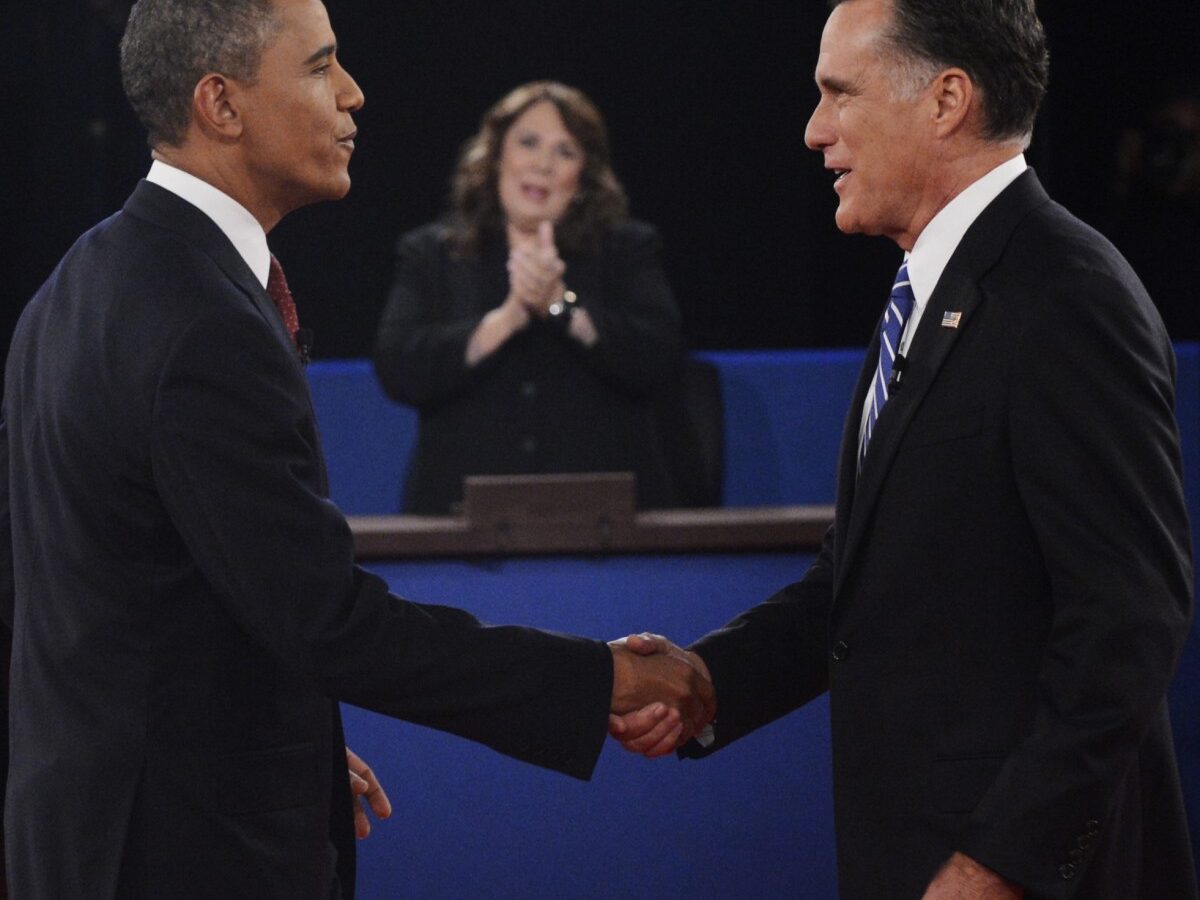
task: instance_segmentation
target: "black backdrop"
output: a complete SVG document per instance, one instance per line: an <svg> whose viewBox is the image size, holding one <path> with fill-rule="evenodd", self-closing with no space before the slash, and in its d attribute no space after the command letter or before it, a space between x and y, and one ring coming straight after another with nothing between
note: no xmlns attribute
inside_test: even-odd
<svg viewBox="0 0 1200 900"><path fill-rule="evenodd" d="M813 0L583 0L404 3L329 2L343 61L367 94L348 199L295 212L270 235L323 357L366 356L389 280L394 237L440 213L456 153L486 107L516 83L545 76L575 84L589 93L608 117L617 170L630 194L633 214L662 228L669 274L683 310L688 341L696 348L864 345L900 254L884 240L841 236L831 222L835 199L819 156L803 147L803 130L816 95L811 76L826 6ZM76 235L117 208L149 163L142 136L120 93L115 50L127 4L117 0L11 0L5 11L0 73L11 94L4 173L9 236L0 339L4 346L16 314ZM1040 8L1052 42L1052 86L1029 157L1053 195L1103 230L1110 219L1116 140L1170 74L1196 72L1200 43L1199 0L1143 0L1139 2L1043 2Z"/></svg>

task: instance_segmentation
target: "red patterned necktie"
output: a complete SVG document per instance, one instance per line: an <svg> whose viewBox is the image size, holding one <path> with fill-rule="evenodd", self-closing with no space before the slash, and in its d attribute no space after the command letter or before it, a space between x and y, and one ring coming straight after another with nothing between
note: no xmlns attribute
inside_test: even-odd
<svg viewBox="0 0 1200 900"><path fill-rule="evenodd" d="M294 344L299 328L298 316L296 306L288 286L281 266L277 258L272 254L270 260L270 268L266 290L272 299Z"/></svg>

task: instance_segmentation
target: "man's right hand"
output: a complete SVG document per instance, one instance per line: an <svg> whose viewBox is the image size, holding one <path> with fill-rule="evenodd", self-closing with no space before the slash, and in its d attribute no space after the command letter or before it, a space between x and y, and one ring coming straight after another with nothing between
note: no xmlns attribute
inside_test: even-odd
<svg viewBox="0 0 1200 900"><path fill-rule="evenodd" d="M684 650L660 635L640 634L609 643L614 662L614 684L610 720L610 733L628 750L650 757L660 756L670 752L700 733L716 716L716 699L707 667L699 656Z"/></svg>

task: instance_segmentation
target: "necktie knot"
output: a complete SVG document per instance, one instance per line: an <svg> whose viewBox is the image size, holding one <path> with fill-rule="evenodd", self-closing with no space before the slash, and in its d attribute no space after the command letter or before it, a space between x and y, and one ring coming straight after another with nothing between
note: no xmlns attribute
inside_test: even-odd
<svg viewBox="0 0 1200 900"><path fill-rule="evenodd" d="M290 337L295 342L299 328L298 315L295 303L278 259L272 254L270 258L270 267L266 289L278 311Z"/></svg>
<svg viewBox="0 0 1200 900"><path fill-rule="evenodd" d="M895 317L901 331L911 314L915 305L915 299L909 278L906 263L900 267L893 285L889 301L887 315Z"/></svg>

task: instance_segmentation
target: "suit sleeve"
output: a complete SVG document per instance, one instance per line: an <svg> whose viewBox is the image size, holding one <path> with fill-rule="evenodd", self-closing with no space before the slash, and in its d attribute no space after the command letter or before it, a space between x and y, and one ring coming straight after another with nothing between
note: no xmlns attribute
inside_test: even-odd
<svg viewBox="0 0 1200 900"><path fill-rule="evenodd" d="M1174 358L1165 333L1143 293L1134 293L1117 277L1091 272L1058 277L1035 321L1026 322L1013 347L1009 429L1013 472L1049 576L1052 628L1042 661L1035 717L1027 736L1012 752L961 836L960 849L1042 896L1067 897L1078 880L1061 878L1058 870L1083 835L1106 828L1120 783L1136 763L1140 745L1162 707L1189 625L1193 592L1189 531L1181 485L1179 441L1174 414Z"/></svg>
<svg viewBox="0 0 1200 900"><path fill-rule="evenodd" d="M586 292L580 294L578 303L588 312L600 338L591 348L579 348L585 365L614 389L635 397L645 396L666 381L681 352L680 315L661 263L661 240L656 229L643 223L628 223L613 232L606 243L602 264L606 273L603 298L589 297ZM570 286L569 267L565 279Z"/></svg>
<svg viewBox="0 0 1200 900"><path fill-rule="evenodd" d="M13 626L15 595L15 575L10 503L10 472L9 435L6 422L2 409L0 409L0 636L7 640ZM7 664L3 670L7 674Z"/></svg>
<svg viewBox="0 0 1200 900"><path fill-rule="evenodd" d="M6 789L9 756L9 677L15 597L15 572L11 522L9 477L10 473L8 431L3 411L0 409L0 790ZM4 846L4 828L3 811L0 807L0 897L7 896L6 875L3 852Z"/></svg>
<svg viewBox="0 0 1200 900"><path fill-rule="evenodd" d="M465 361L466 347L486 310L474 311L466 315L446 315L446 311L438 308L442 293L437 284L443 251L441 238L435 229L424 228L401 237L397 243L396 273L379 326L374 353L375 372L386 393L394 400L420 408L435 405L462 390L469 382L472 374Z"/></svg>
<svg viewBox="0 0 1200 900"><path fill-rule="evenodd" d="M711 753L808 702L828 689L828 620L832 595L834 526L829 527L821 551L801 579L691 645L709 667L717 697L717 716L714 728L714 741L703 749L694 742L685 746L683 756L699 757Z"/></svg>
<svg viewBox="0 0 1200 900"><path fill-rule="evenodd" d="M157 487L170 515L217 600L240 627L297 677L330 697L473 739L504 753L580 777L589 777L603 742L612 683L611 655L603 643L518 627L488 627L461 610L409 602L389 594L382 580L354 566L352 538L343 516L323 494L324 478L308 394L299 366L258 315L223 309L199 316L174 345L162 372L155 403L151 456Z"/></svg>

